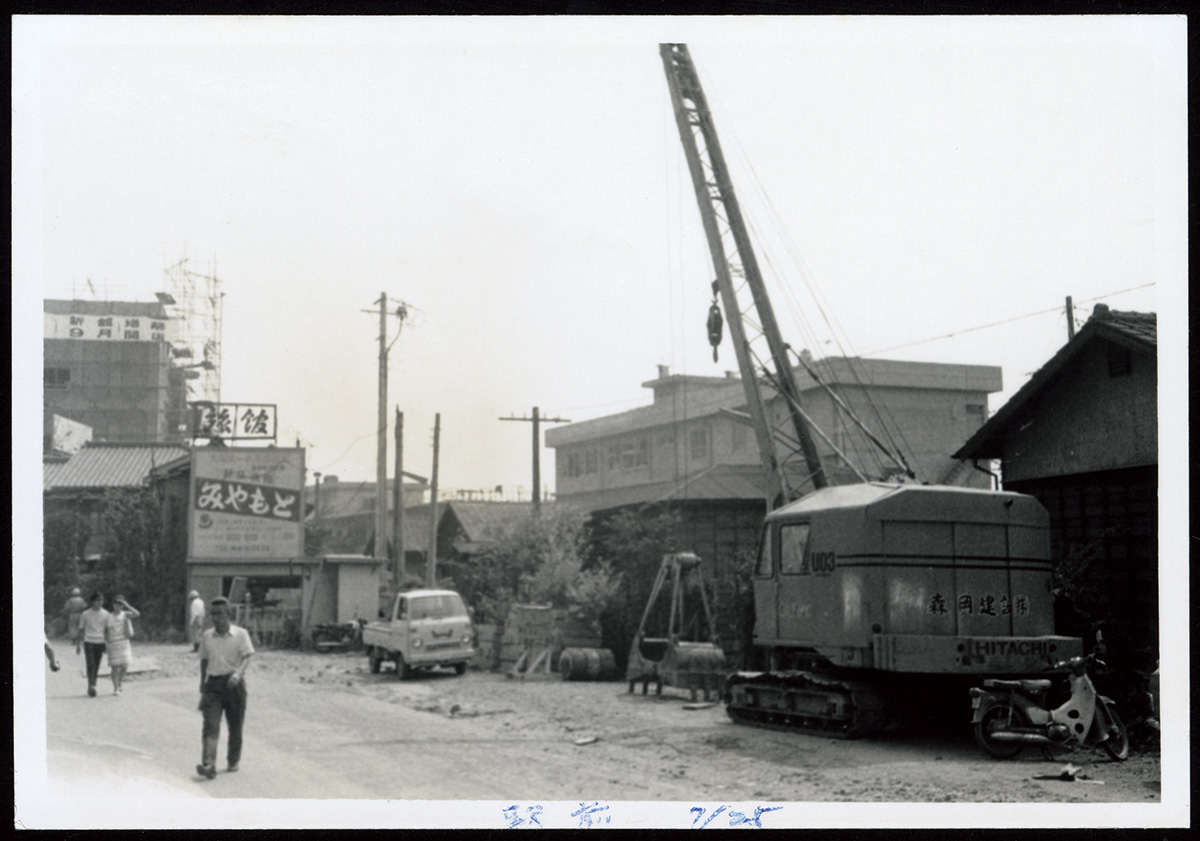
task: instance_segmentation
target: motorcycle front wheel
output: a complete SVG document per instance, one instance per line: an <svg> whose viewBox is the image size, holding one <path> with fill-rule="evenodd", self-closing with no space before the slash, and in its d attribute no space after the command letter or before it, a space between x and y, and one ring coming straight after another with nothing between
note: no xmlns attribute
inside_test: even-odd
<svg viewBox="0 0 1200 841"><path fill-rule="evenodd" d="M1105 750L1113 760L1122 761L1128 758L1130 749L1128 734L1125 724L1113 708L1106 706L1105 712L1109 720L1109 736L1102 744Z"/></svg>
<svg viewBox="0 0 1200 841"><path fill-rule="evenodd" d="M1006 703L994 705L985 712L980 720L974 724L974 734L977 744L990 755L999 759L1009 759L1015 757L1024 748L1024 743L1017 741L1006 741L996 740L992 734L1000 730L1025 726L1026 720L1022 711L1016 706Z"/></svg>

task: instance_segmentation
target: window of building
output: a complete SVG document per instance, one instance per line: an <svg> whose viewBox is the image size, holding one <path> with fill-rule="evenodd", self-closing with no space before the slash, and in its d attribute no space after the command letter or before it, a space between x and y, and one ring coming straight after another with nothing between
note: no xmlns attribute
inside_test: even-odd
<svg viewBox="0 0 1200 841"><path fill-rule="evenodd" d="M648 438L642 437L627 439L621 443L621 469L630 470L648 465Z"/></svg>
<svg viewBox="0 0 1200 841"><path fill-rule="evenodd" d="M986 407L982 404L965 404L965 411L968 416L972 416L980 418L984 418L986 414Z"/></svg>
<svg viewBox="0 0 1200 841"><path fill-rule="evenodd" d="M1108 373L1110 378L1130 375L1132 371L1132 362L1131 353L1129 349L1113 343L1108 343Z"/></svg>
<svg viewBox="0 0 1200 841"><path fill-rule="evenodd" d="M615 442L610 442L604 446L606 471L611 472L616 471L618 464L618 450Z"/></svg>
<svg viewBox="0 0 1200 841"><path fill-rule="evenodd" d="M708 459L710 449L710 442L709 431L707 427L690 430L689 437L689 454L691 459L696 460Z"/></svg>
<svg viewBox="0 0 1200 841"><path fill-rule="evenodd" d="M598 454L595 448L589 448L585 454L585 473L590 475L598 473Z"/></svg>
<svg viewBox="0 0 1200 841"><path fill-rule="evenodd" d="M781 571L785 574L799 574L808 572L805 563L805 555L810 527L808 523L782 526L780 530L781 560Z"/></svg>
<svg viewBox="0 0 1200 841"><path fill-rule="evenodd" d="M568 452L566 459L566 476L572 478L583 475L584 454L580 452Z"/></svg>
<svg viewBox="0 0 1200 841"><path fill-rule="evenodd" d="M70 370L67 368L44 368L44 388L49 389L63 389L69 387L70 383Z"/></svg>

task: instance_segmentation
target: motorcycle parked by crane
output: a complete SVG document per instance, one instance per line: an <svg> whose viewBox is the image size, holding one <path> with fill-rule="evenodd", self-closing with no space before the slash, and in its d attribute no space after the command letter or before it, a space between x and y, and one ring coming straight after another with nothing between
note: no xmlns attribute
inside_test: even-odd
<svg viewBox="0 0 1200 841"><path fill-rule="evenodd" d="M1029 745L1041 745L1048 758L1057 759L1083 745L1100 744L1112 759L1122 761L1129 756L1129 740L1127 730L1111 699L1098 693L1088 674L1089 665L1105 665L1094 652L1084 657L1077 656L1055 664L1054 670L1069 669L1070 697L1058 707L1050 709L1046 699L1053 684L1050 679L1012 680L986 679L982 688L970 688L973 711L972 719L976 743L991 756L1002 759L1013 758Z"/></svg>

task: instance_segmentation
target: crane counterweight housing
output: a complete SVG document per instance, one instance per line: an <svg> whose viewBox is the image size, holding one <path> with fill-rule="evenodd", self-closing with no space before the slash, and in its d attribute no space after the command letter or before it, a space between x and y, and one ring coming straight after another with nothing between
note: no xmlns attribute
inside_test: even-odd
<svg viewBox="0 0 1200 841"><path fill-rule="evenodd" d="M898 672L949 674L1034 673L1081 651L1081 640L1054 635L1047 512L1036 499L1022 494L953 487L874 483L826 487L771 513L766 519L755 570L756 644L781 650L782 660L816 657L835 666Z"/></svg>
<svg viewBox="0 0 1200 841"><path fill-rule="evenodd" d="M1036 499L1022 494L955 487L873 482L824 488L770 513L765 520L754 574L755 642L766 649L771 670L763 673L738 672L728 678L724 697L729 715L736 721L799 728L848 737L884 730L904 700L958 697L962 683L990 675L1040 675L1057 661L1082 654L1082 639L1054 634L1047 512Z"/></svg>

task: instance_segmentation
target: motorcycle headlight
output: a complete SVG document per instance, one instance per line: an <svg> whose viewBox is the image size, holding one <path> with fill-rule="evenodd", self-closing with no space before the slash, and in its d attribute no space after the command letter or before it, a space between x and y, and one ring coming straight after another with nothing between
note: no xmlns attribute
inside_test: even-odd
<svg viewBox="0 0 1200 841"><path fill-rule="evenodd" d="M423 645L423 640L419 638L413 639L413 649L420 649Z"/></svg>

